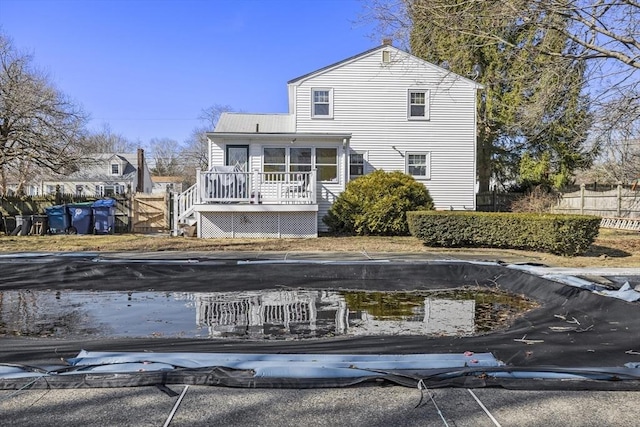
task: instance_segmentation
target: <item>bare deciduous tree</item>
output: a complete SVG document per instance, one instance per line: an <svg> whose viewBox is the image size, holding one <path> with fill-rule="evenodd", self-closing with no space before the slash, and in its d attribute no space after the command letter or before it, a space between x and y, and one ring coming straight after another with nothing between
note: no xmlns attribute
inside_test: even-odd
<svg viewBox="0 0 640 427"><path fill-rule="evenodd" d="M74 169L84 159L79 145L87 118L83 111L53 86L45 74L37 70L32 63L32 56L17 52L8 37L0 33L0 167L6 173L9 169L18 167L18 162L27 163L34 168L56 172Z"/></svg>
<svg viewBox="0 0 640 427"><path fill-rule="evenodd" d="M202 109L198 119L203 121L209 129L206 131L213 131L215 128L219 120L221 115L225 112L231 112L235 111L232 106L218 104L214 104L210 106Z"/></svg>
<svg viewBox="0 0 640 427"><path fill-rule="evenodd" d="M169 138L152 138L149 144L153 166L151 170L152 174L156 176L183 176L184 172L184 166L181 160L181 154L182 148L178 142Z"/></svg>
<svg viewBox="0 0 640 427"><path fill-rule="evenodd" d="M120 134L113 132L108 124L103 124L102 129L94 132L86 132L83 136L80 146L84 154L109 153L134 153L138 147L136 143L129 140L127 138Z"/></svg>
<svg viewBox="0 0 640 427"><path fill-rule="evenodd" d="M640 96L631 97L628 93L624 98L616 98L602 105L598 113L596 123L592 131L592 143L599 148L600 154L593 168L583 174L589 181L613 184L620 182L627 184L640 180Z"/></svg>
<svg viewBox="0 0 640 427"><path fill-rule="evenodd" d="M181 152L181 157L184 164L184 170L185 176L191 177L195 177L195 172L197 168L205 171L208 167L208 140L206 133L214 130L221 116L225 112L231 112L235 111L232 106L226 105L214 104L206 108L202 109L198 118L205 124L194 129ZM184 181L189 184L192 184L193 178Z"/></svg>

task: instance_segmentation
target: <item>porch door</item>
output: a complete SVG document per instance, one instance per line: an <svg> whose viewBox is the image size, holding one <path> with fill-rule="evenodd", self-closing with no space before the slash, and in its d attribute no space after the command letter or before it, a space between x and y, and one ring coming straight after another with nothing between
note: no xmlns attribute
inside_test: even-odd
<svg viewBox="0 0 640 427"><path fill-rule="evenodd" d="M226 166L235 166L239 168L242 172L247 172L249 168L249 145L226 145Z"/></svg>

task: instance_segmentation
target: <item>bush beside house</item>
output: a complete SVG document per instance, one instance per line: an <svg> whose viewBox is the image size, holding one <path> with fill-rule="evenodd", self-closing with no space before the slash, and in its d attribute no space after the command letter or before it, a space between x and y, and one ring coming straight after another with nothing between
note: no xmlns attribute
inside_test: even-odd
<svg viewBox="0 0 640 427"><path fill-rule="evenodd" d="M411 234L420 239L428 246L441 247L481 247L531 250L569 256L579 255L585 252L594 241L599 231L600 218L595 216L575 215L502 213L413 211L407 213L408 226Z"/></svg>
<svg viewBox="0 0 640 427"><path fill-rule="evenodd" d="M433 201L426 187L411 176L398 171L388 172L379 170L358 178L348 183L345 190L336 200L323 220L331 232L360 235L404 235L408 234L406 211L433 209Z"/></svg>

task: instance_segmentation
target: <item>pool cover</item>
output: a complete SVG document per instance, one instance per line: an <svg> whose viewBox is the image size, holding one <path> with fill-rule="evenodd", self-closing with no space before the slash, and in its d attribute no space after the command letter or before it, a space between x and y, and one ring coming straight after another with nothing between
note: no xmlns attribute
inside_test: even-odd
<svg viewBox="0 0 640 427"><path fill-rule="evenodd" d="M615 390L622 389L640 389L638 366L640 362L640 303L604 296L589 289L545 278L526 270L488 262L380 260L350 262L325 260L293 261L258 259L217 259L207 257L127 260L121 257L90 254L63 255L0 256L0 290L57 290L221 292L226 291L284 289L339 289L382 291L438 290L470 286L487 287L524 295L537 301L540 307L525 314L507 329L469 337L377 336L265 341L173 338L99 339L89 337L61 339L1 336L0 362L6 367L0 373L0 388L43 387L100 387L182 383L256 387L331 387L381 381L411 386L421 383L431 386L501 387L535 389L562 388ZM269 365L219 363L221 355L226 353L261 360L272 358ZM384 356L387 364L361 369L359 356L379 358ZM208 362L195 366L175 362L187 353L191 359L214 357ZM393 364L404 357L421 359L426 365ZM291 355L304 358L315 365L293 364ZM474 364L478 354L496 362ZM447 365L429 365L435 360L448 360ZM337 366L326 363L337 357L342 360ZM114 353L124 359L112 360ZM273 355L287 355L284 360ZM97 355L108 360L93 359Z"/></svg>

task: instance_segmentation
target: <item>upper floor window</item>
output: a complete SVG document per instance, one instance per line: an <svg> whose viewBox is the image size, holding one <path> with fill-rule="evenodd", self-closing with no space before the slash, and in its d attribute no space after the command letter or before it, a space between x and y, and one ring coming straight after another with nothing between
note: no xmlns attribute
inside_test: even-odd
<svg viewBox="0 0 640 427"><path fill-rule="evenodd" d="M323 89L312 89L312 118L333 118L333 89L321 88Z"/></svg>
<svg viewBox="0 0 640 427"><path fill-rule="evenodd" d="M408 118L416 120L429 120L429 107L428 103L429 99L429 92L426 90L420 89L422 90L408 90Z"/></svg>
<svg viewBox="0 0 640 427"><path fill-rule="evenodd" d="M415 177L425 179L430 179L430 153L426 152L408 152L405 157L406 159L406 173Z"/></svg>
<svg viewBox="0 0 640 427"><path fill-rule="evenodd" d="M120 175L120 165L117 163L112 163L111 166L111 175Z"/></svg>

